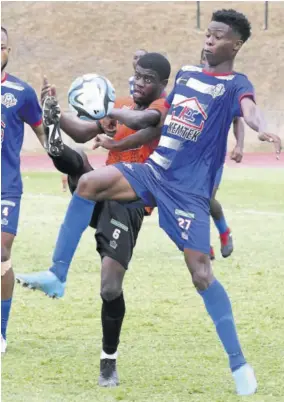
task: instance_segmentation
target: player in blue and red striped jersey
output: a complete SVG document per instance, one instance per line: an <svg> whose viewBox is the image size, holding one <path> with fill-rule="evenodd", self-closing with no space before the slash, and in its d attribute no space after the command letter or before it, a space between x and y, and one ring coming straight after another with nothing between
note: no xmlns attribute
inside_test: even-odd
<svg viewBox="0 0 284 402"><path fill-rule="evenodd" d="M11 261L11 253L12 247L17 231L22 191L22 182L20 170L20 152L22 147L24 134L24 123L29 124L35 132L44 147L45 137L42 121L42 114L35 91L26 83L12 75L5 72L10 51L7 30L1 26L1 179L2 183L1 192L1 352L5 353L6 347L6 331L11 305L14 283L14 274Z"/></svg>
<svg viewBox="0 0 284 402"><path fill-rule="evenodd" d="M216 198L216 194L219 188L222 179L224 164L219 169L216 175L215 180L212 196L210 202L210 213L216 227L219 232L220 237L221 249L221 253L224 258L229 257L233 251L233 240L230 228L228 227L222 207L220 203ZM233 132L236 139L236 144L231 154L231 159L236 161L237 163L241 162L243 156L244 138L244 125L243 121L241 117L235 117L233 121ZM204 48L201 53L201 57L200 62L201 66L205 66L206 60ZM213 247L211 245L210 250L210 256L211 260L215 260L215 255Z"/></svg>
<svg viewBox="0 0 284 402"><path fill-rule="evenodd" d="M250 36L251 30L250 24L244 15L233 10L222 10L214 13L208 27L204 46L207 62L204 68L190 65L182 68L177 74L174 87L167 99L168 113L163 126L161 139L157 148L144 164L134 163L121 163L95 170L82 176L70 203L55 248L57 260L48 272L49 287L51 288L51 275L54 287L64 287L64 283L60 283L59 274L68 269L83 232L88 226L96 203L106 199L124 201L140 200L145 206L158 206L160 226L184 254L185 260L193 282L216 328L217 333L227 354L237 393L241 395L250 395L257 391L257 383L253 369L245 359L238 337L229 296L221 284L214 276L209 258L210 240L210 201L217 172L224 162L230 125L235 117L243 116L246 123L257 132L260 140L274 143L277 155L281 152L281 141L279 136L265 132L265 122L255 102L253 86L245 75L234 72L233 67L235 57L242 46ZM39 275L35 274L26 278L26 284L40 289L44 283L38 283Z"/></svg>

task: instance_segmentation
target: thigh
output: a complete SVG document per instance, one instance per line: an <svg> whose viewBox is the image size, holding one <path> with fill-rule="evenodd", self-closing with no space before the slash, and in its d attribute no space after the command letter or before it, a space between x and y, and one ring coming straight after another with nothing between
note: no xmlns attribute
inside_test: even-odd
<svg viewBox="0 0 284 402"><path fill-rule="evenodd" d="M2 196L1 203L1 232L3 232L16 236L18 226L20 209L21 199L20 197L8 197Z"/></svg>
<svg viewBox="0 0 284 402"><path fill-rule="evenodd" d="M160 226L168 235L181 251L182 251L186 248L198 251L205 254L209 254L210 248L210 228L209 201L200 198L195 196L189 196L183 199L174 195L171 197L168 196L157 199L159 214L159 222Z"/></svg>
<svg viewBox="0 0 284 402"><path fill-rule="evenodd" d="M77 186L76 193L82 197L98 202L106 200L112 200L131 201L137 199L137 195L129 182L122 172L114 166L110 165L97 169L83 175L80 179Z"/></svg>
<svg viewBox="0 0 284 402"><path fill-rule="evenodd" d="M95 233L97 244L97 250L103 260L104 257L109 257L118 262L125 268L126 270L131 259L136 242L144 217L144 208L128 209L126 205L123 205L115 201L106 201L102 203L100 214L98 215L96 235Z"/></svg>

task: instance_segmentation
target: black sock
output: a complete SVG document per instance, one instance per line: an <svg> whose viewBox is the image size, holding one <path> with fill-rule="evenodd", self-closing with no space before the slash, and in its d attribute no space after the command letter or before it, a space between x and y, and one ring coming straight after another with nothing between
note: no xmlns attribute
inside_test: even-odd
<svg viewBox="0 0 284 402"><path fill-rule="evenodd" d="M107 301L102 298L103 302L101 315L103 334L103 351L108 354L114 354L117 350L119 342L119 338L123 320L125 313L125 303L124 298L122 293L119 297L111 301Z"/></svg>
<svg viewBox="0 0 284 402"><path fill-rule="evenodd" d="M65 174L67 174L71 176L80 175L84 174L84 162L82 156L77 152L66 145L64 143L64 148L62 154L59 156L55 156L49 155L53 161L54 165L56 169Z"/></svg>

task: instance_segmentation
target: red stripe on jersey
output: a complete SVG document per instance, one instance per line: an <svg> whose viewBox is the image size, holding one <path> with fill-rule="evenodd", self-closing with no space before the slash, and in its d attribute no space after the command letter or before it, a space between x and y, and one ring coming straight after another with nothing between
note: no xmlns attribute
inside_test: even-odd
<svg viewBox="0 0 284 402"><path fill-rule="evenodd" d="M233 74L235 73L233 71L224 73L210 72L204 69L203 68L202 72L207 75L212 76L227 76Z"/></svg>
<svg viewBox="0 0 284 402"><path fill-rule="evenodd" d="M41 125L42 123L42 119L39 120L39 121L34 124L31 125L31 127L37 127Z"/></svg>
<svg viewBox="0 0 284 402"><path fill-rule="evenodd" d="M6 73L5 72L3 79L1 79L1 83L3 83L7 78L8 74Z"/></svg>
<svg viewBox="0 0 284 402"><path fill-rule="evenodd" d="M252 99L254 103L256 103L255 100L254 94L252 93L246 93L242 94L239 98L239 103L241 103L241 100L244 98L248 97Z"/></svg>

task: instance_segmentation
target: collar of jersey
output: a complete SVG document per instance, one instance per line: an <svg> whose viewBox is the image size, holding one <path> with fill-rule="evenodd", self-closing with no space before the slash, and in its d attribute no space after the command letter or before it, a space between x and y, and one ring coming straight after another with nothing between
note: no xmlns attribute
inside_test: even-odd
<svg viewBox="0 0 284 402"><path fill-rule="evenodd" d="M4 77L1 81L2 84L6 79L7 79L8 75L5 71L5 76Z"/></svg>
<svg viewBox="0 0 284 402"><path fill-rule="evenodd" d="M204 67L202 70L202 72L205 74L211 76L226 76L234 74L234 72L233 71L224 73L210 72L206 70L205 69Z"/></svg>

